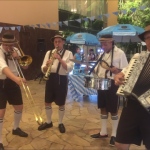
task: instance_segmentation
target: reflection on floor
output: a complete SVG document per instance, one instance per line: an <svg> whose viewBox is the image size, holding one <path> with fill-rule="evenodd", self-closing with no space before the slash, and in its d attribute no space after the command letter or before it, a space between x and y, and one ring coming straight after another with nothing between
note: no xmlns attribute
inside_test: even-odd
<svg viewBox="0 0 150 150"><path fill-rule="evenodd" d="M66 111L65 116L63 121L66 128L66 133L62 134L58 131L58 107L53 103L53 114L52 119L53 123L53 127L49 129L42 131L37 131L38 125L35 120L33 113L33 108L30 103L26 98L23 90L24 107L23 118L19 126L30 135L26 138L23 138L13 135L12 136L13 117L13 111L12 107L8 104L3 127L3 143L6 150L64 150L111 150L109 149L115 150L115 147L110 147L109 144L111 129L111 121L109 118L108 127L109 138L103 139L92 139L90 136L91 134L99 132L100 126L100 119L99 111L96 105L96 96L85 96L80 98L80 101L77 102L72 99L70 93L68 93L66 104ZM28 84L29 86L36 105L44 120L46 120L45 112L44 107L44 99L45 81L42 81L40 85L38 81L29 81ZM144 149L144 146L139 147L132 145L130 150ZM121 109L120 107L119 113L120 115Z"/></svg>

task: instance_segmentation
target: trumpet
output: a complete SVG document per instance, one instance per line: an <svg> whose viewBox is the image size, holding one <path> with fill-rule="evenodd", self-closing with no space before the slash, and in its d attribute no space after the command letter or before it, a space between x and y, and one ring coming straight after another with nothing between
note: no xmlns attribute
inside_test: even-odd
<svg viewBox="0 0 150 150"><path fill-rule="evenodd" d="M43 120L39 113L39 112L35 106L35 102L33 98L30 90L28 85L23 83L22 79L21 82L21 83L25 92L25 94L27 98L30 103L30 106L32 106L32 110L36 121L39 125L43 124ZM20 66L22 65L23 66L27 66L28 63L28 66L31 62L32 61L28 61L31 60L30 57L24 57L24 56L19 59L15 60L12 55L8 55L11 56L11 60L12 60L15 66L15 68L18 74L18 76L25 79L25 78L22 71ZM29 60L27 59L29 58ZM20 63L21 61L21 65Z"/></svg>
<svg viewBox="0 0 150 150"><path fill-rule="evenodd" d="M50 58L51 62L43 78L44 80L48 80L49 78L49 76L51 72L51 68L55 59L54 54L56 54L58 51L58 47L57 47L52 51L51 56Z"/></svg>

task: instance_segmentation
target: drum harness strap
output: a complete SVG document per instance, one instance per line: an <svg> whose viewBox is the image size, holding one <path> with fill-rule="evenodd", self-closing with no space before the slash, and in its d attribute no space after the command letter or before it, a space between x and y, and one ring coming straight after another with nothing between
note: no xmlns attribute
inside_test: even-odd
<svg viewBox="0 0 150 150"><path fill-rule="evenodd" d="M114 49L114 44L112 50L111 63L110 68L114 67L113 66L113 61ZM112 72L110 70L110 75L112 78ZM108 70L105 71L107 72ZM107 74L107 73L106 73L106 74Z"/></svg>
<svg viewBox="0 0 150 150"><path fill-rule="evenodd" d="M111 61L110 68L114 67L113 66L113 61L114 49L114 44L111 52L112 53L111 57ZM105 73L105 78L107 78L107 74L109 71L109 70L106 70ZM112 76L112 72L110 70L110 76L111 78Z"/></svg>

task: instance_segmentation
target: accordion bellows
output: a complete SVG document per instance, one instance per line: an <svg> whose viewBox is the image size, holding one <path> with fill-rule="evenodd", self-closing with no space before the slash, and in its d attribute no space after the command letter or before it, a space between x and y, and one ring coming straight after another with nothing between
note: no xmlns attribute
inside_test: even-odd
<svg viewBox="0 0 150 150"><path fill-rule="evenodd" d="M139 54L134 55L130 62L128 67L125 73L125 80L124 84L120 86L117 92L118 95L127 96L134 96L144 107L149 113L150 111L150 53L145 51L144 51Z"/></svg>

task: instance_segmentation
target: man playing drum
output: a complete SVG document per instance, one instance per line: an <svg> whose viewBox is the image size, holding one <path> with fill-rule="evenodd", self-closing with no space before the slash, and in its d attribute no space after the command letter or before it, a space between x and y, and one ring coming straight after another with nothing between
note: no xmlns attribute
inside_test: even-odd
<svg viewBox="0 0 150 150"><path fill-rule="evenodd" d="M128 65L127 59L125 53L120 49L114 45L114 41L112 37L112 35L104 35L100 37L101 47L104 51L104 53L98 57L103 61L100 61L96 66L93 73L101 79L105 79L107 78L111 80L111 85L109 89L108 90L98 89L98 99L97 104L99 109L100 107L101 119L101 130L99 133L91 135L92 138L104 138L108 137L107 127L108 113L112 114L111 115L112 125L112 131L111 135L110 144L112 146L116 145L115 144L116 131L118 123L118 116L119 100L118 96L116 94L118 88L114 83L114 75L120 72L121 70L122 69ZM107 67L107 69L102 66L102 62L106 62L109 67Z"/></svg>

